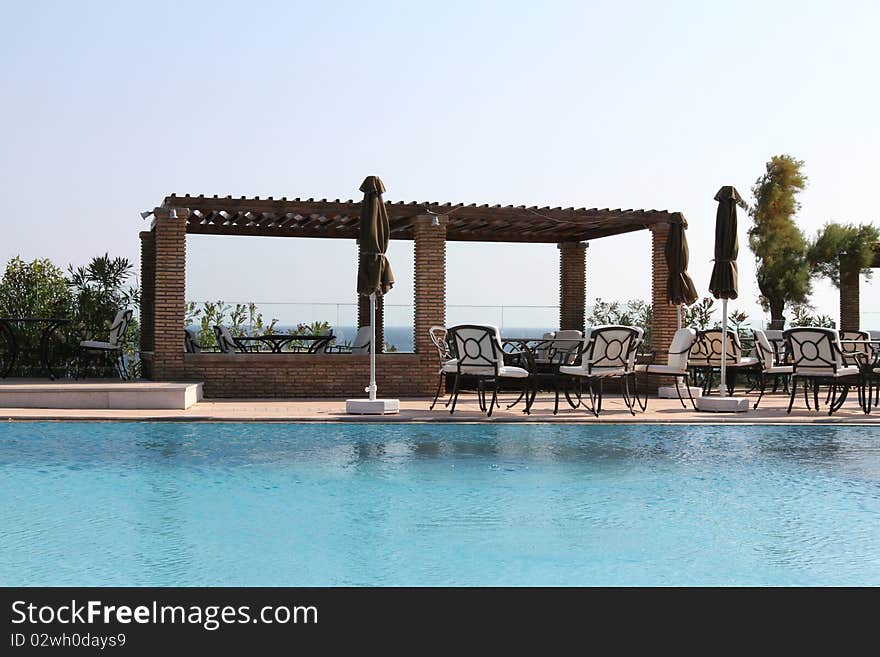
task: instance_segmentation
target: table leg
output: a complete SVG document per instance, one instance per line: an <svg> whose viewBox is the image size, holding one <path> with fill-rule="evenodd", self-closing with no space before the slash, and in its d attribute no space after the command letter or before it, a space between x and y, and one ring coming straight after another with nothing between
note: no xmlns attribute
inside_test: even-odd
<svg viewBox="0 0 880 657"><path fill-rule="evenodd" d="M18 346L14 332L7 322L2 322L0 326L7 336L9 343L9 361L0 378L6 379L14 366L18 356Z"/></svg>
<svg viewBox="0 0 880 657"><path fill-rule="evenodd" d="M43 368L51 380L55 380L55 375L51 368L49 361L49 340L52 334L61 324L57 322L50 322L47 325L42 334L40 344L40 356Z"/></svg>

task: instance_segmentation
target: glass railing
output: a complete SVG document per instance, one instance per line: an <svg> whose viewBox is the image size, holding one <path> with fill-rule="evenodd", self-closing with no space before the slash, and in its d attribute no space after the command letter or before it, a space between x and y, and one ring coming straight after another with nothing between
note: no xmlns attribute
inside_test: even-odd
<svg viewBox="0 0 880 657"><path fill-rule="evenodd" d="M337 344L352 343L357 332L357 304L260 302L256 303L224 300L221 305L216 301L198 301L188 307L188 321L198 331L203 324L208 327L218 324L233 326L240 332L251 335L268 332L281 333L295 332L301 327L313 327L326 324L333 330ZM519 337L539 337L545 332L555 330L559 315L559 306L487 306L450 304L446 310L446 322L448 326L468 323L498 325L503 335ZM414 308L412 304L384 304L385 348L403 352L413 352L413 324Z"/></svg>

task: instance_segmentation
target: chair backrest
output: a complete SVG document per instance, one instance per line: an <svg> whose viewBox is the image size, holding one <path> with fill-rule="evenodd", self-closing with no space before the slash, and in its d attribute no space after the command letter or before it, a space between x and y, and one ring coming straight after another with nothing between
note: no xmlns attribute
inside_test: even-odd
<svg viewBox="0 0 880 657"><path fill-rule="evenodd" d="M117 312L110 327L109 338L108 343L114 346L118 346L123 338L127 329L131 322L134 312L130 309L125 309Z"/></svg>
<svg viewBox="0 0 880 657"><path fill-rule="evenodd" d="M454 350L454 355L458 362L458 371L463 374L474 373L485 373L489 370L493 370L496 375L499 369L504 366L503 351L498 327L490 325L458 325L449 329Z"/></svg>
<svg viewBox="0 0 880 657"><path fill-rule="evenodd" d="M669 348L669 352L667 358L667 365L683 372L687 370L691 350L696 340L697 334L695 330L690 328L683 328L676 330Z"/></svg>
<svg viewBox="0 0 880 657"><path fill-rule="evenodd" d="M552 342L548 344L547 360L557 364L570 364L577 355L577 348L582 342L584 337L582 331L566 329L555 332Z"/></svg>
<svg viewBox="0 0 880 657"><path fill-rule="evenodd" d="M195 332L185 327L184 332L184 344L186 353L201 353L201 344L197 341Z"/></svg>
<svg viewBox="0 0 880 657"><path fill-rule="evenodd" d="M867 355L872 355L872 350L870 344L866 341L870 340L870 335L867 331L853 330L840 330L838 333L841 340L865 340L864 344L845 343L841 343L841 348L844 353L861 353Z"/></svg>
<svg viewBox="0 0 880 657"><path fill-rule="evenodd" d="M643 332L642 328L617 325L605 325L591 327L589 338L586 344L581 366L588 371L599 369L617 369L622 368L628 371L632 371L635 363L636 353L642 341Z"/></svg>
<svg viewBox="0 0 880 657"><path fill-rule="evenodd" d="M351 353L355 354L366 353L370 353L371 341L371 335L372 331L370 326L363 326L358 328L358 330L351 348Z"/></svg>
<svg viewBox="0 0 880 657"><path fill-rule="evenodd" d="M706 367L719 367L721 363L722 345L722 329L711 329L698 332L696 340L690 354L691 364ZM724 344L726 348L726 357L728 362L739 362L742 351L738 335L735 331L729 329Z"/></svg>
<svg viewBox="0 0 880 657"><path fill-rule="evenodd" d="M555 336L555 332L545 332L542 336L542 341L535 350L535 359L539 362L549 362L551 359L551 355L552 341Z"/></svg>
<svg viewBox="0 0 880 657"><path fill-rule="evenodd" d="M429 327L428 331L429 337L437 350L439 359L441 366L446 362L452 358L451 352L447 340L447 328L438 325Z"/></svg>
<svg viewBox="0 0 880 657"><path fill-rule="evenodd" d="M784 332L787 351L791 356L794 373L803 372L808 373L835 371L844 365L841 347L838 334L834 329L818 327L790 328Z"/></svg>
<svg viewBox="0 0 880 657"><path fill-rule="evenodd" d="M236 346L231 333L228 327L215 325L213 329L218 346L222 353L231 354L236 353Z"/></svg>
<svg viewBox="0 0 880 657"><path fill-rule="evenodd" d="M752 329L756 352L763 369L767 370L775 365L775 351L764 330L756 329Z"/></svg>

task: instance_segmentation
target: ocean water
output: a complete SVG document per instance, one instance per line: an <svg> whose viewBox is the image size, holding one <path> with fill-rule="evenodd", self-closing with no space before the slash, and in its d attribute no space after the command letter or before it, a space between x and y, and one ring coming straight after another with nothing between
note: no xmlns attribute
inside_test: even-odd
<svg viewBox="0 0 880 657"><path fill-rule="evenodd" d="M633 426L200 423L6 423L0 427L0 585L880 585L880 428L869 426Z"/></svg>

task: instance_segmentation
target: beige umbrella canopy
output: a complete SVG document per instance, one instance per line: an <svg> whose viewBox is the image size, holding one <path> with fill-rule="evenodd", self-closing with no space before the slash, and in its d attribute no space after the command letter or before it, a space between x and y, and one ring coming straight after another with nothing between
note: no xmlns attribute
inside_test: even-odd
<svg viewBox="0 0 880 657"><path fill-rule="evenodd" d="M385 188L380 178L376 176L368 176L359 188L365 194L360 210L359 241L361 254L357 282L358 294L365 296L386 294L393 286L394 280L390 265L385 255L387 250L390 231L388 216L382 197Z"/></svg>

